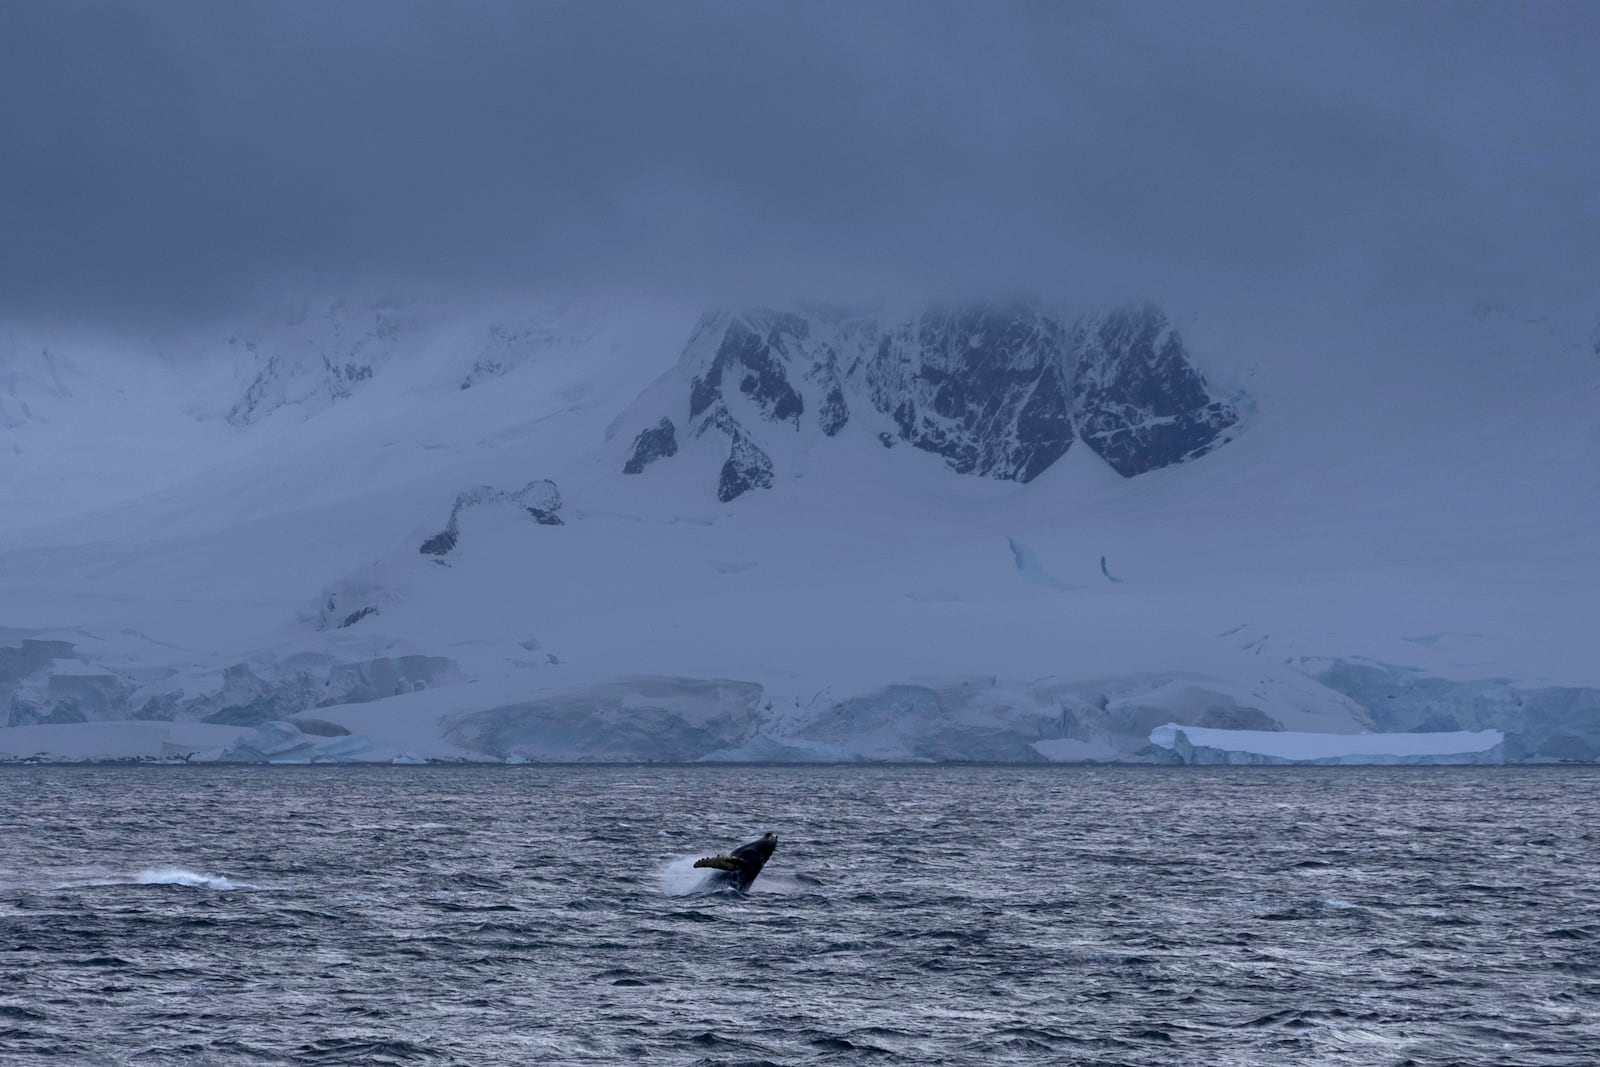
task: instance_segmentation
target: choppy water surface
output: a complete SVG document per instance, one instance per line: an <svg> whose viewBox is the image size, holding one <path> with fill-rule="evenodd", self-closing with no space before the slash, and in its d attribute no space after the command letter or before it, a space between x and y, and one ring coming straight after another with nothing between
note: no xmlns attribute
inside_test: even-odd
<svg viewBox="0 0 1600 1067"><path fill-rule="evenodd" d="M6 1064L568 1064L649 1060L662 1063L1595 1064L1600 1058L1600 771L1564 768L1093 769L1089 768L53 768L0 770L0 1059ZM781 846L750 897L696 894L692 859L774 829Z"/></svg>

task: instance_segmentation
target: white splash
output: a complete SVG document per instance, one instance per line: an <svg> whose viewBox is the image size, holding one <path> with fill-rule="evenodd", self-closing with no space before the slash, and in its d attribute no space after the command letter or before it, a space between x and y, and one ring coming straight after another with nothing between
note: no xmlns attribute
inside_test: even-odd
<svg viewBox="0 0 1600 1067"><path fill-rule="evenodd" d="M263 889L260 885L232 880L226 877L198 872L183 868L171 867L146 869L133 873L117 873L63 883L55 888L62 889L90 888L129 885L172 885L221 891Z"/></svg>
<svg viewBox="0 0 1600 1067"><path fill-rule="evenodd" d="M691 854L668 858L662 865L658 873L658 878L661 890L665 894L671 896L682 896L707 891L709 878L703 870L694 868L694 864L701 854Z"/></svg>
<svg viewBox="0 0 1600 1067"><path fill-rule="evenodd" d="M694 861L706 852L671 857L665 860L658 872L659 887L666 896L682 896L713 891L717 888L706 871L694 867ZM770 893L785 894L814 892L819 883L805 876L793 876L764 870L748 888L750 894Z"/></svg>
<svg viewBox="0 0 1600 1067"><path fill-rule="evenodd" d="M177 885L218 890L256 889L261 887L249 883L235 882L225 877L200 873L180 868L161 868L141 871L134 878L134 884L153 885Z"/></svg>

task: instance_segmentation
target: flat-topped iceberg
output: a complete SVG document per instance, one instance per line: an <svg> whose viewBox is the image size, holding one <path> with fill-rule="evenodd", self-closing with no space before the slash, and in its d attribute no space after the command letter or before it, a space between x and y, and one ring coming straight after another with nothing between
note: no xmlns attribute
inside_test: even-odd
<svg viewBox="0 0 1600 1067"><path fill-rule="evenodd" d="M1414 733L1375 733L1341 734L1286 731L1230 730L1167 723L1152 730L1149 736L1153 745L1171 752L1181 763L1194 764L1498 764L1504 762L1504 735L1497 730Z"/></svg>

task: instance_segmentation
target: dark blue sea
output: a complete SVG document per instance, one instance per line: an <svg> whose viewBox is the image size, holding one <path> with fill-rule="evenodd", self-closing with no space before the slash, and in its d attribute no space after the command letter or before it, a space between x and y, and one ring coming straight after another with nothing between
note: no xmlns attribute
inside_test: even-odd
<svg viewBox="0 0 1600 1067"><path fill-rule="evenodd" d="M0 1064L28 1065L657 1064L1584 1065L1600 1064L1600 768L434 767L66 767L0 768ZM781 844L749 896L701 892L692 861L774 830Z"/></svg>

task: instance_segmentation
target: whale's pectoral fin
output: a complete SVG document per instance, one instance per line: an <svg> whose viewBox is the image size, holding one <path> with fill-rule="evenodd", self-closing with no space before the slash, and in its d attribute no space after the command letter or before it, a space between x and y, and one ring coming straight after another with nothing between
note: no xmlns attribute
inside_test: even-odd
<svg viewBox="0 0 1600 1067"><path fill-rule="evenodd" d="M728 871L739 871L743 869L743 864L738 860L730 856L721 855L699 859L694 864L694 868L713 868Z"/></svg>

